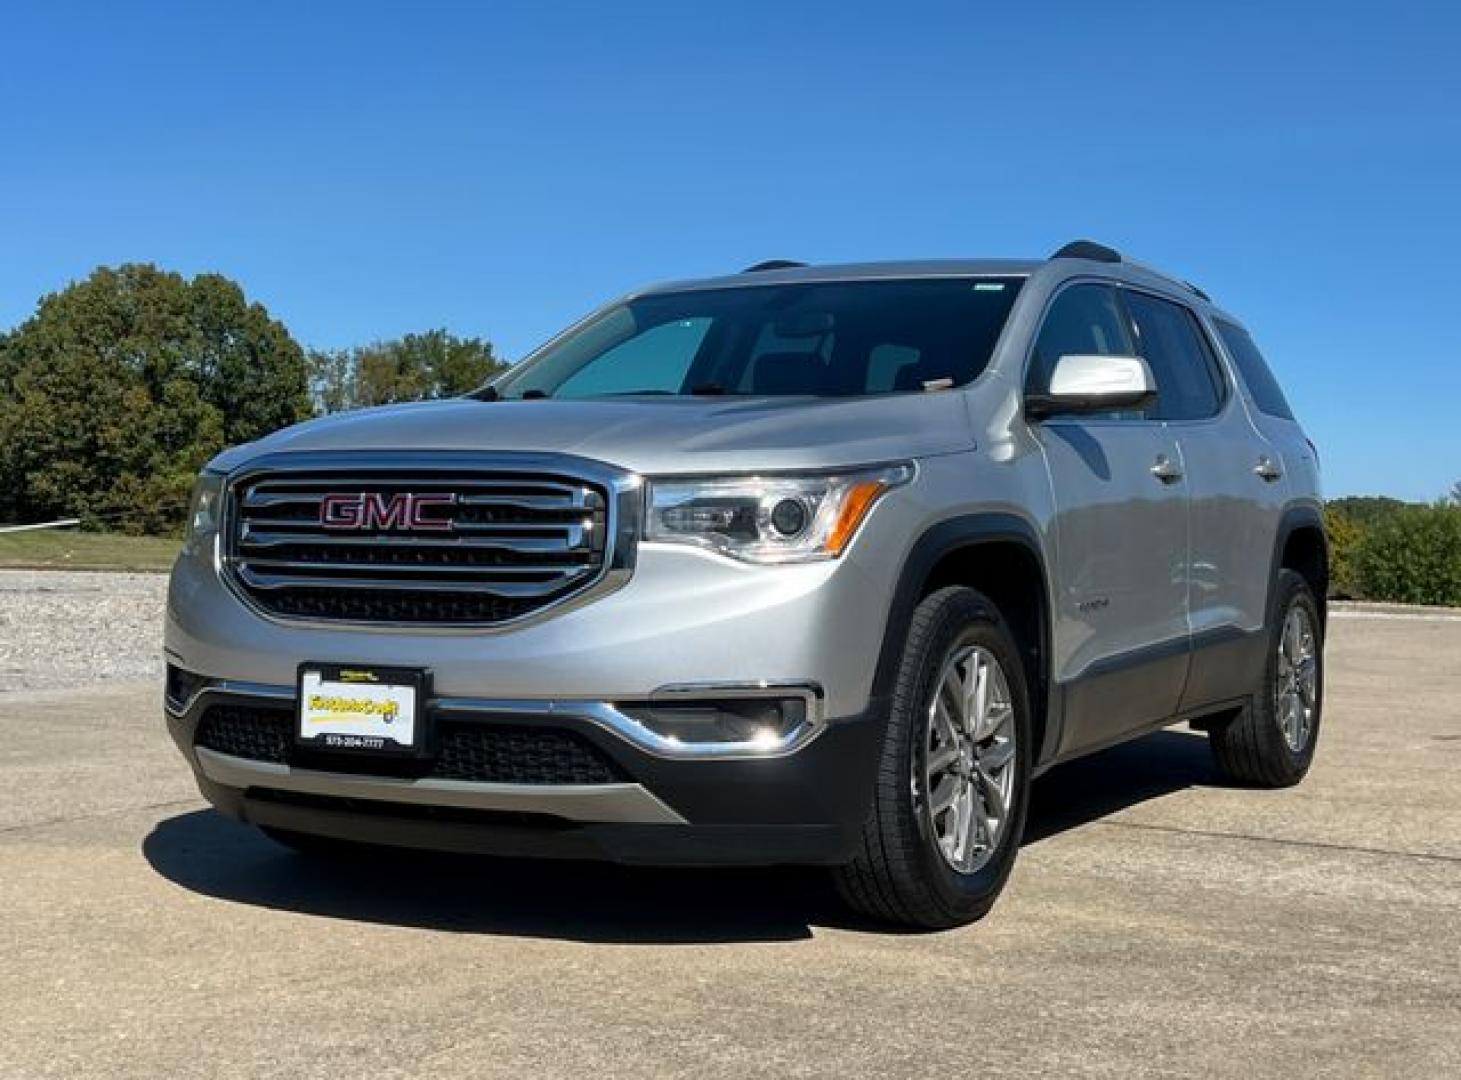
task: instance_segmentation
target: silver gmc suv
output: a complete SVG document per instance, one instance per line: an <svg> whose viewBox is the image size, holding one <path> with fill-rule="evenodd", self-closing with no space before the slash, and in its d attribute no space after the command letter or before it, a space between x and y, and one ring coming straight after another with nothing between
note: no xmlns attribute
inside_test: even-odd
<svg viewBox="0 0 1461 1080"><path fill-rule="evenodd" d="M1042 261L941 261L818 267L775 260L726 277L646 288L596 311L471 397L332 415L222 453L200 476L166 614L166 725L216 808L303 852L328 853L364 843L659 864L823 864L853 906L880 919L941 928L981 917L1003 887L1020 844L1032 780L1054 765L1181 720L1207 732L1220 769L1243 785L1293 785L1311 764L1320 722L1327 563L1315 454L1248 332L1200 290L1083 240Z"/></svg>

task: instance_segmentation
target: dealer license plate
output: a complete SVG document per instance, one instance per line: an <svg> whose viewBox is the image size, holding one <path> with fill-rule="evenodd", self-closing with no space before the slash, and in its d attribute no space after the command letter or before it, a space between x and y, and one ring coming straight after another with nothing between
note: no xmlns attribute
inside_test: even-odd
<svg viewBox="0 0 1461 1080"><path fill-rule="evenodd" d="M305 664L299 669L297 735L299 745L320 750L394 754L418 754L423 746L422 702L424 698L425 672L414 669L322 664Z"/></svg>

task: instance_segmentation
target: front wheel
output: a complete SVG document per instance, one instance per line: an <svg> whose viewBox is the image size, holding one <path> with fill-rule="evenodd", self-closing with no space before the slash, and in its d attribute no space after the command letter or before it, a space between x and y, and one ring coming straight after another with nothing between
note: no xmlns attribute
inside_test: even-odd
<svg viewBox="0 0 1461 1080"><path fill-rule="evenodd" d="M835 871L839 892L852 907L877 919L933 929L953 927L980 919L992 906L1012 869L1022 835L1028 802L1032 723L1023 670L1013 637L994 604L973 589L954 587L933 592L916 608L902 655L881 752L872 809L863 831L862 845L851 862Z"/></svg>

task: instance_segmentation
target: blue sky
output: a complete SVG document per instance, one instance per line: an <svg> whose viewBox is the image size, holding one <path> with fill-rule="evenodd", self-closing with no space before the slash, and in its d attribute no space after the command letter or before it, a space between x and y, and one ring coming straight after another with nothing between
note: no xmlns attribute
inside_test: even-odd
<svg viewBox="0 0 1461 1080"><path fill-rule="evenodd" d="M189 273L214 269L237 279L310 346L340 346L437 326L489 338L512 359L605 297L649 280L724 271L772 256L824 261L927 255L1044 255L1069 238L1090 235L1197 281L1252 327L1323 453L1328 491L1436 498L1461 477L1461 307L1451 269L1461 248L1461 15L1454 4L1219 4L497 3L253 3L39 4L0 16L0 328L25 319L37 299L102 264L141 259Z"/></svg>

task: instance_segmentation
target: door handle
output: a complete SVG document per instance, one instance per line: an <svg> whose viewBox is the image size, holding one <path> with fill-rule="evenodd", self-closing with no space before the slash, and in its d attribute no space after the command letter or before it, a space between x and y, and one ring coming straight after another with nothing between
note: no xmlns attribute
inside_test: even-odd
<svg viewBox="0 0 1461 1080"><path fill-rule="evenodd" d="M1269 457L1265 455L1260 457L1253 471L1259 477L1266 482L1274 482L1281 478L1283 470Z"/></svg>
<svg viewBox="0 0 1461 1080"><path fill-rule="evenodd" d="M1165 455L1159 455L1150 469L1151 475L1165 484L1171 484L1181 479L1183 474L1180 467Z"/></svg>

